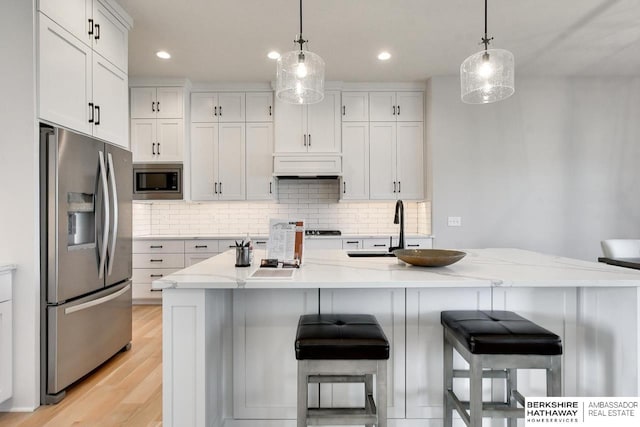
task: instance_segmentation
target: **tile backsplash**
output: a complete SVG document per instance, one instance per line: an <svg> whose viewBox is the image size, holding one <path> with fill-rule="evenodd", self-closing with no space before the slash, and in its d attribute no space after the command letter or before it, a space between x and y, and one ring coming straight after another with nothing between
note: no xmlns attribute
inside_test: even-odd
<svg viewBox="0 0 640 427"><path fill-rule="evenodd" d="M182 201L142 202L133 202L133 220L134 236L145 235L190 235L207 234L211 235L248 233L267 235L270 218L289 219L304 219L306 229L338 229L344 234L393 234L398 232L398 226L393 223L395 203L390 201L339 202L339 180L298 179L300 180L280 180L278 184L278 200L262 202L186 202ZM431 207L429 202L405 202L405 234L431 234Z"/></svg>

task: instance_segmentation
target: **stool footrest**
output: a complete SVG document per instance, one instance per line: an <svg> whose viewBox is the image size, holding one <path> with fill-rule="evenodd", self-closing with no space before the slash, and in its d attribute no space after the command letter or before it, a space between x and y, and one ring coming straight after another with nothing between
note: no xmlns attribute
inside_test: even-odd
<svg viewBox="0 0 640 427"><path fill-rule="evenodd" d="M483 370L483 378L506 378L507 374L506 370ZM469 378L470 374L470 370L454 369L453 372L453 378Z"/></svg>
<svg viewBox="0 0 640 427"><path fill-rule="evenodd" d="M311 375L307 378L309 383L364 383L366 375Z"/></svg>
<svg viewBox="0 0 640 427"><path fill-rule="evenodd" d="M377 424L378 420L377 416L375 413L375 404L373 407L374 411L373 413L365 408L315 408L317 409L308 408L307 425L368 425Z"/></svg>
<svg viewBox="0 0 640 427"><path fill-rule="evenodd" d="M483 417L518 418L524 418L524 408L510 407L508 403L502 402L482 402L482 413ZM468 401L460 401L452 390L448 390L448 395L451 399L455 408L468 426L470 424L466 421L470 421L470 414L467 412L470 405ZM521 394L514 390L514 396L516 392L522 398Z"/></svg>
<svg viewBox="0 0 640 427"><path fill-rule="evenodd" d="M512 394L516 401L523 406L525 406L525 400L524 396L521 393L516 390L512 390Z"/></svg>

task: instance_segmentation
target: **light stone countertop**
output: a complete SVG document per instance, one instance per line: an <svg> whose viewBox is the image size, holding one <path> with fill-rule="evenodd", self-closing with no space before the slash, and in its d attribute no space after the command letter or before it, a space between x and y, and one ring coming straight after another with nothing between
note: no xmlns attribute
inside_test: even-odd
<svg viewBox="0 0 640 427"><path fill-rule="evenodd" d="M16 269L17 267L17 265L13 264L8 264L0 263L0 273L7 271L11 271Z"/></svg>
<svg viewBox="0 0 640 427"><path fill-rule="evenodd" d="M228 239L237 240L246 238L246 234L201 234L179 235L155 235L141 235L133 236L133 240L176 240L199 239ZM397 232L392 234L344 234L337 236L319 236L313 235L305 236L306 239L350 239L381 238L388 239L390 235L397 239L398 235ZM433 235L421 234L405 234L405 239L414 238L433 238ZM268 239L269 235L253 234L249 234L252 239Z"/></svg>
<svg viewBox="0 0 640 427"><path fill-rule="evenodd" d="M518 249L504 248L462 250L468 255L460 261L447 267L429 268L412 266L392 257L366 258L349 258L344 250L305 250L302 268L294 270L292 279L267 280L250 278L251 274L258 269L260 259L265 257L264 250L255 250L253 266L245 268L235 268L235 253L231 250L153 282L152 287L156 289L175 288L179 289L296 288L395 288L460 287L640 287L640 271Z"/></svg>

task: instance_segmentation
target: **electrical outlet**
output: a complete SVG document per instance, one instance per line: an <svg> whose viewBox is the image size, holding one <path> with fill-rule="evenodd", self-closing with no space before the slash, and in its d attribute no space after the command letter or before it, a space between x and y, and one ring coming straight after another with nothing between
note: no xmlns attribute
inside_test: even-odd
<svg viewBox="0 0 640 427"><path fill-rule="evenodd" d="M462 221L461 217L457 216L451 216L449 217L448 218L448 226L453 227L459 227L462 225Z"/></svg>

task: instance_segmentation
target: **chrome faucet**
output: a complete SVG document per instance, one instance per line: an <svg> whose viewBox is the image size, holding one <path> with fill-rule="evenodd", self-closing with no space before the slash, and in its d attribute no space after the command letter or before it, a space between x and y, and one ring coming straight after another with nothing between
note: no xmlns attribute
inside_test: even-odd
<svg viewBox="0 0 640 427"><path fill-rule="evenodd" d="M394 224L400 224L399 239L398 246L394 247L390 245L389 252L393 252L393 250L398 249L405 249L404 230L404 209L402 200L398 200L396 203L395 210Z"/></svg>

